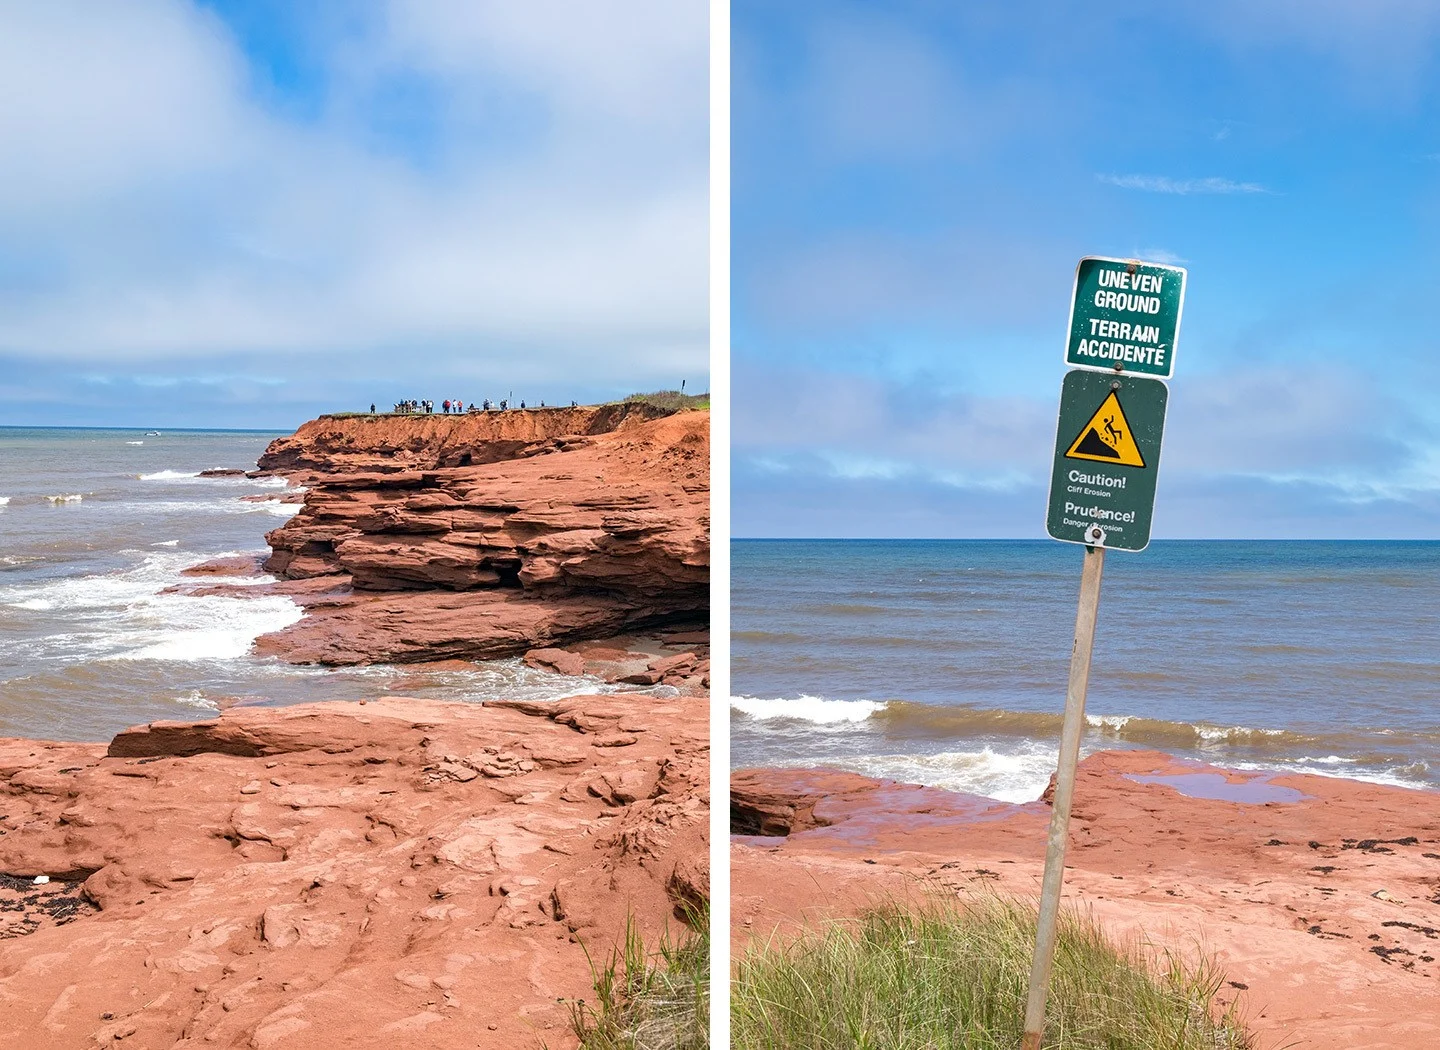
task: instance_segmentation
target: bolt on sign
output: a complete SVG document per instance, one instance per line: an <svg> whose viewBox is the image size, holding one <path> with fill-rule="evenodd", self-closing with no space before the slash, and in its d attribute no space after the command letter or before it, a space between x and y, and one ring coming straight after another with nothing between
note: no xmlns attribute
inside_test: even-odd
<svg viewBox="0 0 1440 1050"><path fill-rule="evenodd" d="M1164 382L1125 373L1072 370L1063 379L1047 517L1047 533L1056 540L1134 551L1143 550L1149 542L1168 393Z"/></svg>
<svg viewBox="0 0 1440 1050"><path fill-rule="evenodd" d="M1101 257L1084 257L1077 266L1065 355L1066 364L1086 368L1115 369L1167 378L1172 375L1183 304L1187 271L1181 267Z"/></svg>

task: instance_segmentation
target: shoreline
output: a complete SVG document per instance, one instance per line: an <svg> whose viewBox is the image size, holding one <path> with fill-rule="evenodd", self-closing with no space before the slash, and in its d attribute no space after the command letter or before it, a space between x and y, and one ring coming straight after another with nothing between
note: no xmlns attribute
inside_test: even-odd
<svg viewBox="0 0 1440 1050"><path fill-rule="evenodd" d="M259 635L246 653L320 671L383 665L385 695L278 702L271 695L229 698L209 718L144 722L97 744L0 738L0 1043L50 1048L229 1045L278 1050L337 1046L572 1047L570 1003L594 999L592 960L605 958L635 922L650 944L708 898L708 415L625 409L463 417L425 416L319 420L274 443L246 475L284 476L288 486L246 502L301 502L297 513L265 536L270 549L193 563L163 593L200 597L291 598L303 616L281 632ZM553 695L426 700L403 693L431 677L483 669L491 657L555 677ZM581 435L538 433L537 422L589 422Z"/></svg>
<svg viewBox="0 0 1440 1050"><path fill-rule="evenodd" d="M1064 899L1091 912L1114 937L1147 937L1154 945L1214 955L1226 973L1225 1002L1238 998L1263 1050L1287 1045L1338 1050L1429 1047L1440 1037L1440 819L1435 793L1304 774L1257 775L1178 759L1160 752L1095 752L1081 763L1073 810ZM749 942L858 911L880 897L918 892L1038 894L1049 814L1045 802L1017 804L827 770L765 769L738 770L732 777L732 830L769 833L732 835L732 937L737 953ZM1241 799L1192 797L1209 791Z"/></svg>

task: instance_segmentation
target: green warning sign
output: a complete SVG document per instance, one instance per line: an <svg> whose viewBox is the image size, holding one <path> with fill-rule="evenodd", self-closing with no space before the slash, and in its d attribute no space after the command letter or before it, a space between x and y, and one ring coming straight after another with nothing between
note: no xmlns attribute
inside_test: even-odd
<svg viewBox="0 0 1440 1050"><path fill-rule="evenodd" d="M1183 305L1187 272L1184 268L1147 262L1085 256L1077 267L1065 356L1066 364L1088 368L1117 370L1169 378L1172 374Z"/></svg>
<svg viewBox="0 0 1440 1050"><path fill-rule="evenodd" d="M1081 369L1068 372L1062 386L1047 518L1047 531L1054 539L1133 551L1144 550L1149 541L1168 394L1166 384L1146 377Z"/></svg>

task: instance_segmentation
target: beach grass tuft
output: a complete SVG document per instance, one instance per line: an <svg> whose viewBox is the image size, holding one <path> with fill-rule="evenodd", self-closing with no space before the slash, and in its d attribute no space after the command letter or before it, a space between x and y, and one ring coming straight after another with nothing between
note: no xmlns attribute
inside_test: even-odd
<svg viewBox="0 0 1440 1050"><path fill-rule="evenodd" d="M708 392L695 395L684 394L676 390L663 390L646 393L633 393L622 400L626 403L642 402L661 408L675 411L698 410L708 411L710 407L710 396Z"/></svg>
<svg viewBox="0 0 1440 1050"><path fill-rule="evenodd" d="M591 959L595 1002L571 1002L572 1028L583 1050L705 1050L709 1045L709 909L686 916L687 931L677 939L666 928L653 950L646 946L637 924L628 919L623 943L598 964Z"/></svg>
<svg viewBox="0 0 1440 1050"><path fill-rule="evenodd" d="M988 896L962 904L933 898L920 903L886 902L853 919L753 948L737 962L731 994L731 1046L737 1050L1014 1050L1019 1046L1036 925L1034 904ZM1117 947L1093 922L1071 913L1062 917L1049 994L1043 1047L1047 1050L1248 1050L1253 1044L1233 1009L1216 1001L1224 980L1211 961L1188 964L1176 953Z"/></svg>

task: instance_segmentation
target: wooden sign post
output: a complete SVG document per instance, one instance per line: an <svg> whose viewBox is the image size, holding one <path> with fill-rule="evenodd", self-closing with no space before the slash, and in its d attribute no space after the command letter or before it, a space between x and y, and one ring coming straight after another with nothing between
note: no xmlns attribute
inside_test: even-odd
<svg viewBox="0 0 1440 1050"><path fill-rule="evenodd" d="M1085 722L1084 711L1101 588L1105 548L1087 546L1084 557L1056 783L1049 828L1036 943L1026 1007L1022 1050L1040 1050L1046 998L1055 944L1070 813L1080 742Z"/></svg>
<svg viewBox="0 0 1440 1050"><path fill-rule="evenodd" d="M1062 385L1046 529L1054 539L1085 545L1085 551L1037 925L1036 945L1028 989L1021 1050L1041 1050L1049 980L1056 945L1071 805L1074 791L1106 548L1141 551L1148 545L1168 395L1164 381L1171 376L1187 275L1184 269L1140 262L1089 257L1077 267L1066 353L1067 363L1081 367L1067 374Z"/></svg>

